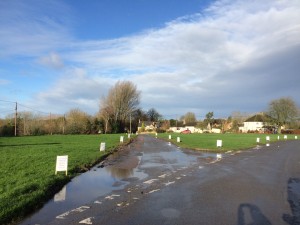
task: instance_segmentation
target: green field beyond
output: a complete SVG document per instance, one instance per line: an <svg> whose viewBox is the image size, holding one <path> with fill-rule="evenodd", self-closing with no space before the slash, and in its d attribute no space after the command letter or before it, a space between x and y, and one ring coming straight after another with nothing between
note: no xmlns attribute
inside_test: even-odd
<svg viewBox="0 0 300 225"><path fill-rule="evenodd" d="M84 171L101 159L104 155L110 153L108 152L119 145L121 133L113 135L63 135L20 137L0 137L0 197L0 224L4 224L8 222L12 219L17 219L23 217L35 209L40 207L58 191L73 177L80 171ZM68 177L66 177L64 172L60 172L55 176L56 158L59 155L68 155ZM100 152L100 143L105 141L107 150L104 152ZM124 142L128 140L126 135L124 135Z"/></svg>
<svg viewBox="0 0 300 225"><path fill-rule="evenodd" d="M40 207L65 185L66 183L79 172L85 170L98 162L113 149L119 145L121 133L112 135L63 135L43 136L21 137L0 137L0 167L1 171L0 176L0 224L3 224L20 219L34 210ZM184 148L189 148L199 150L219 151L238 150L250 148L257 145L256 138L260 138L260 144L264 145L267 143L266 136L270 136L270 142L278 141L278 135L248 134L176 134L171 134L158 134L158 138L164 139ZM56 157L59 155L68 155L69 159L68 168L68 176L63 172L55 173ZM106 152L100 152L99 149L101 141L106 143ZM216 147L217 140L222 140L222 147ZM287 135L288 140L295 140L295 135ZM124 143L128 141L127 136L123 134L124 138ZM284 139L284 135L280 135L280 140ZM177 137L180 137L181 142L177 142ZM169 135L171 135L172 140L169 140Z"/></svg>
<svg viewBox="0 0 300 225"><path fill-rule="evenodd" d="M278 141L278 136L281 141L285 140L284 135L270 134L192 134L162 133L158 133L157 137L173 143L180 147L193 149L197 150L214 151L220 151L239 150L248 149L254 147L258 145L267 145L265 144ZM286 135L287 140L295 140L295 135ZM217 147L217 140L222 140L222 147ZM180 142L177 142L177 137L180 137ZM265 140L269 135L270 141ZM257 138L259 138L259 143L257 143ZM171 135L171 139L169 139L169 135Z"/></svg>

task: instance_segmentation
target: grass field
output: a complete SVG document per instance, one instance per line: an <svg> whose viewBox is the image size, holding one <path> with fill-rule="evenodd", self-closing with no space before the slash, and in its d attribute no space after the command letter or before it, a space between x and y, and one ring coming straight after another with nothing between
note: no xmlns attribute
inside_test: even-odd
<svg viewBox="0 0 300 225"><path fill-rule="evenodd" d="M218 151L239 150L246 149L257 146L257 138L261 139L260 140L259 144L264 146L267 142L266 137L269 136L270 138L270 143L273 142L278 141L278 135L280 138L280 140L284 140L284 135L271 134L188 134L164 133L160 133L156 136L159 138L165 139L166 141L170 141L175 144L179 146L184 148L188 148L198 150ZM287 135L287 140L295 140L295 135ZM217 140L222 140L222 147L217 147ZM180 142L177 142L177 137L180 137ZM171 135L171 139L169 139L169 135Z"/></svg>
<svg viewBox="0 0 300 225"><path fill-rule="evenodd" d="M93 165L100 160L119 144L121 133L114 135L64 135L21 137L0 137L0 220L0 224L3 224L20 219L34 210L40 207L48 200L79 172L85 170ZM260 134L158 134L158 138L164 139L184 148L189 148L198 150L221 151L247 149L257 145L256 138L260 137L260 144L266 144L266 135ZM68 175L66 178L64 171L55 176L56 155L69 155L68 171ZM99 147L101 142L106 142L106 152L100 152ZM222 140L224 145L220 148L216 147L216 140ZM278 135L269 135L272 142L277 140ZM288 140L295 139L295 135L288 135ZM180 137L181 142L177 144L177 137ZM168 139L168 135L172 135L172 140ZM280 139L283 140L283 135L280 135ZM128 141L125 135L125 142Z"/></svg>
<svg viewBox="0 0 300 225"><path fill-rule="evenodd" d="M84 170L94 164L107 154L113 149L119 145L120 138L120 134L114 135L65 135L18 137L0 137L0 208L0 224L4 224L23 217L35 209L40 207L58 191L73 177L80 171ZM60 172L55 176L56 155L69 155L68 170L68 176L66 177L64 172ZM99 151L101 142L105 142L107 151L103 152ZM126 135L123 141L127 141Z"/></svg>

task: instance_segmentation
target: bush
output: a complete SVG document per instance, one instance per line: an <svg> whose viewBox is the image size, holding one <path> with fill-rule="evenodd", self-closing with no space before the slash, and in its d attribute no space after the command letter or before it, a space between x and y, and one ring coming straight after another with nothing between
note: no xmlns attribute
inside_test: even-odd
<svg viewBox="0 0 300 225"><path fill-rule="evenodd" d="M292 130L293 129L289 129L287 130L281 130L281 133L284 134L300 134L300 129L296 129Z"/></svg>
<svg viewBox="0 0 300 225"><path fill-rule="evenodd" d="M8 137L10 136L14 136L14 126L5 125L1 127L0 128L0 136L4 136Z"/></svg>

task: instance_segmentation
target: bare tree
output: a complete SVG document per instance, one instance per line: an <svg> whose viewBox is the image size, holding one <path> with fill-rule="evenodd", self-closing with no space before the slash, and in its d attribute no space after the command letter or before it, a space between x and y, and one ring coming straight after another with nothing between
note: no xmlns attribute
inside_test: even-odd
<svg viewBox="0 0 300 225"><path fill-rule="evenodd" d="M88 128L87 126L89 122L89 118L88 114L84 112L79 109L72 109L67 113L66 117L67 125L67 133L72 134L83 134L88 132Z"/></svg>
<svg viewBox="0 0 300 225"><path fill-rule="evenodd" d="M274 120L274 121L278 127L278 133L281 133L281 126L283 126L293 121L299 114L299 110L297 107L295 102L291 98L287 97L288 98L282 98L271 101L269 105L268 113Z"/></svg>
<svg viewBox="0 0 300 225"><path fill-rule="evenodd" d="M156 109L152 108L148 110L147 113L146 113L150 121L155 122L157 122L161 116L160 112L159 114L158 111Z"/></svg>
<svg viewBox="0 0 300 225"><path fill-rule="evenodd" d="M130 116L137 108L139 104L140 96L140 91L138 91L136 85L129 81L118 81L109 91L108 95L102 99L102 100L99 112L100 112L103 118L105 117L106 121L110 121L112 128L113 132L115 133L124 131L126 121Z"/></svg>
<svg viewBox="0 0 300 225"><path fill-rule="evenodd" d="M184 116L184 120L186 125L195 125L196 123L196 118L195 113L191 112L187 112Z"/></svg>

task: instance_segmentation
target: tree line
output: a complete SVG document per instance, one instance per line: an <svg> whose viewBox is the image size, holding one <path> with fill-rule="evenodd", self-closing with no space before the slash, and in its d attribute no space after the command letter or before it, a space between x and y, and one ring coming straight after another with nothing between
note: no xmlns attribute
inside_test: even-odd
<svg viewBox="0 0 300 225"><path fill-rule="evenodd" d="M16 128L18 136L31 135L60 134L86 134L109 133L121 133L125 132L132 133L136 132L139 124L144 121L160 122L160 131L163 132L171 127L190 126L196 126L203 129L217 124L221 130L229 129L233 132L238 132L238 126L250 115L235 112L226 119L214 119L214 112L208 112L203 121L197 121L196 116L193 112L188 112L177 119L173 119L165 120L162 116L154 107L146 111L142 110L139 106L141 94L136 85L129 81L118 81L109 91L107 96L103 96L100 100L99 112L93 116L87 114L79 109L72 109L64 115L40 115L29 112L19 112L15 119L13 113L4 119L0 119L0 136L13 136ZM280 132L280 127L284 125L289 128L294 128L299 129L299 110L292 98L280 98L270 102L266 114L273 118L273 122L278 128L278 132ZM227 124L231 124L230 128Z"/></svg>

